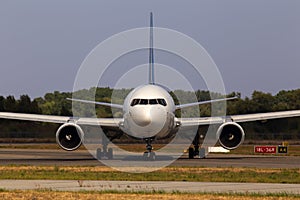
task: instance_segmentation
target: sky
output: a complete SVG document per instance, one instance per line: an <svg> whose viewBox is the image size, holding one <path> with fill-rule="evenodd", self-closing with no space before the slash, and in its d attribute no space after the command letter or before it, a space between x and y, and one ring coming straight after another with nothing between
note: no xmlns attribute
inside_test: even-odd
<svg viewBox="0 0 300 200"><path fill-rule="evenodd" d="M206 0L189 0L185 1L173 0L159 0L145 1L137 0L103 1L89 0L85 1L79 0L0 0L0 95L4 96L11 95L18 97L23 94L28 94L33 98L43 96L48 92L59 91L71 92L78 69L88 54L100 43L115 34L134 28L145 27L149 26L149 13L154 12L154 26L176 30L192 38L204 47L216 64L224 81L226 92L241 92L242 96L251 96L253 91L257 90L274 94L281 90L300 89L300 1L294 0ZM185 62L165 52L155 51L155 61L163 65L174 66L184 71L186 79L194 79L193 72ZM123 56L115 62L115 70L123 66L125 71L148 62L148 51L140 51ZM114 80L113 75L117 71L112 70L103 79L99 86L115 86L118 80ZM169 82L178 82L168 72L160 71ZM204 90L203 85L193 80L190 84Z"/></svg>

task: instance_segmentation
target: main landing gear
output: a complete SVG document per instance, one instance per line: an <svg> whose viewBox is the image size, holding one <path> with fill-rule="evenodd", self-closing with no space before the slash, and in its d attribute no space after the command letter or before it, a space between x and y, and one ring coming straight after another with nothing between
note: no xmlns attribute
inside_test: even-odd
<svg viewBox="0 0 300 200"><path fill-rule="evenodd" d="M193 147L190 147L188 150L188 158L190 159L194 159L194 157L199 155L199 140L200 138L199 133L197 133L194 139L192 145L193 143Z"/></svg>
<svg viewBox="0 0 300 200"><path fill-rule="evenodd" d="M152 151L153 147L152 147L151 143L153 140L153 138L146 138L145 140L147 144L146 145L146 150L143 155L143 159L147 161L154 161L156 158L155 152Z"/></svg>
<svg viewBox="0 0 300 200"><path fill-rule="evenodd" d="M113 150L112 148L108 148L108 144L109 142L108 138L104 135L102 137L102 148L104 149L98 148L97 148L96 152L96 156L98 160L105 159L112 160L113 158Z"/></svg>

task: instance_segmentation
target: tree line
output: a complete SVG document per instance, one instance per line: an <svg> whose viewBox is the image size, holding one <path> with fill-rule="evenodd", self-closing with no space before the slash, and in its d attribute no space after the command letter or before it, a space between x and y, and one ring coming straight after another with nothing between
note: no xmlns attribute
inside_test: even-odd
<svg viewBox="0 0 300 200"><path fill-rule="evenodd" d="M81 103L76 104L78 113L73 113L72 106L72 102L65 99L74 97L88 100L92 100L122 104L126 95L132 90L128 89L120 89L114 90L105 86L105 88L91 88L88 90L81 90L75 93L54 91L53 93L48 93L41 97L32 99L27 95L22 95L17 99L11 95L6 97L0 96L0 112L6 112L29 113L37 114L56 115L66 116L81 115L84 113L85 117L92 116L94 108L98 117L111 117L115 116L120 117L123 111L113 109L112 111L110 107L102 106L88 105ZM239 98L235 100L227 102L227 114L230 115L281 111L288 110L295 110L300 109L300 89L295 90L281 91L274 95L255 90L250 97L241 98L241 93L235 92L226 95L200 90L193 92L178 90L170 92L176 103L191 103L192 100L204 101L212 99L237 96ZM271 120L266 123L255 122L243 123L242 125L247 132L247 139L300 139L300 118L291 118L289 119L283 119ZM10 120L4 120L0 119L0 137L5 137L10 135L10 133L27 132L43 132L50 137L58 126L54 124L31 122L26 122ZM200 105L200 116L210 116L211 104ZM193 116L194 108L190 108L184 111L189 115ZM176 114L180 116L180 112Z"/></svg>

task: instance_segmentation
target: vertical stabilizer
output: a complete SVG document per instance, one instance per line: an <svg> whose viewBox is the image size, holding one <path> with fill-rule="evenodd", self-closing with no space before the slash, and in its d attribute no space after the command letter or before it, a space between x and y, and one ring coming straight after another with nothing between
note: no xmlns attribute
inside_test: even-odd
<svg viewBox="0 0 300 200"><path fill-rule="evenodd" d="M153 43L153 15L151 11L150 16L150 33L149 50L149 84L155 84L154 79L154 60Z"/></svg>

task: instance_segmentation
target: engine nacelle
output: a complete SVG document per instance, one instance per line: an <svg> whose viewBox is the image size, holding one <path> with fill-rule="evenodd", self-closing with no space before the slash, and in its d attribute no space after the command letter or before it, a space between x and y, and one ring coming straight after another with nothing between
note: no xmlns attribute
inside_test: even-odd
<svg viewBox="0 0 300 200"><path fill-rule="evenodd" d="M234 122L226 122L219 127L217 131L217 137L219 140L220 145L226 149L231 150L235 149L240 146L243 142L245 137L245 134L243 128L238 124Z"/></svg>
<svg viewBox="0 0 300 200"><path fill-rule="evenodd" d="M84 135L84 133L79 125L78 125L74 123L65 123L59 127L56 133L56 140L60 147L65 150L70 151L76 150L77 149L81 146Z"/></svg>

